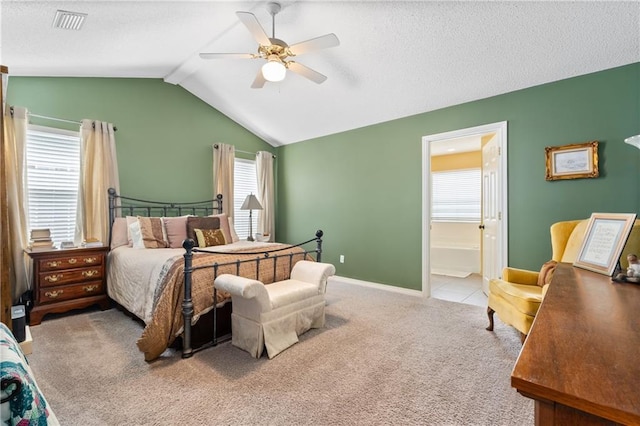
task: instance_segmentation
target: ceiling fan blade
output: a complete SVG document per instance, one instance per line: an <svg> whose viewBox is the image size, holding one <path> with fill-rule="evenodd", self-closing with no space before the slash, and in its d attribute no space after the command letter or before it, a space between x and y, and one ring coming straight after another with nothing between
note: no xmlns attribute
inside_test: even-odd
<svg viewBox="0 0 640 426"><path fill-rule="evenodd" d="M251 88L257 89L262 88L266 82L266 80L263 75L261 69L259 69L257 74L251 86Z"/></svg>
<svg viewBox="0 0 640 426"><path fill-rule="evenodd" d="M287 68L292 71L307 78L316 83L319 84L323 83L327 78L327 77L320 73L310 68L298 63L290 60L287 64Z"/></svg>
<svg viewBox="0 0 640 426"><path fill-rule="evenodd" d="M310 51L328 48L337 46L340 44L339 40L335 34L332 33L295 44L289 47L290 52L295 55L299 55Z"/></svg>
<svg viewBox="0 0 640 426"><path fill-rule="evenodd" d="M252 59L256 57L255 55L248 53L200 53L199 56L203 59Z"/></svg>
<svg viewBox="0 0 640 426"><path fill-rule="evenodd" d="M242 23L246 26L257 42L261 45L267 46L271 45L271 41L255 16L251 12L247 12L237 11L236 14Z"/></svg>

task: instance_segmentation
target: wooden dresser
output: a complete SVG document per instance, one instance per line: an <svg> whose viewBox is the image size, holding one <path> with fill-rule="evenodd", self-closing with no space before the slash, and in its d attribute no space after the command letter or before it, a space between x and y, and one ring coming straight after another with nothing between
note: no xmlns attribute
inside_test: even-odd
<svg viewBox="0 0 640 426"><path fill-rule="evenodd" d="M26 250L27 254L33 259L33 283L34 305L30 313L30 325L40 324L44 315L48 313L60 313L74 309L87 307L94 304L99 304L102 310L108 309L110 305L106 292L106 255L109 247L98 247L96 248L82 248L58 249L34 251Z"/></svg>
<svg viewBox="0 0 640 426"><path fill-rule="evenodd" d="M514 368L510 383L523 395L535 400L535 425L595 425L640 424L640 394L638 384L640 377L640 285L628 283L620 284L611 282L609 277L563 264L559 264Z"/></svg>

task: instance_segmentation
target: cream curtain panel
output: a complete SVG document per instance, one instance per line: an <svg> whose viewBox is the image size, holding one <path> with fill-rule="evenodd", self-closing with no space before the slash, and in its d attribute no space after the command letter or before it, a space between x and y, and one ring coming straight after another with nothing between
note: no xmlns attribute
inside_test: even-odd
<svg viewBox="0 0 640 426"><path fill-rule="evenodd" d="M26 108L12 107L5 110L3 131L5 144L4 149L4 164L6 175L6 180L8 203L10 250L12 268L10 275L12 282L12 294L15 302L25 291L31 288L31 262L23 251L28 245L29 216L27 197L28 192L26 174L26 142L28 121Z"/></svg>
<svg viewBox="0 0 640 426"><path fill-rule="evenodd" d="M223 197L223 212L230 217L234 217L234 174L235 148L233 145L218 143L213 146L213 180L214 196L221 193Z"/></svg>
<svg viewBox="0 0 640 426"><path fill-rule="evenodd" d="M274 159L272 153L263 151L256 152L256 170L258 193L258 199L263 207L263 210L259 210L258 217L258 232L269 235L268 241L275 241L275 204L274 181Z"/></svg>
<svg viewBox="0 0 640 426"><path fill-rule="evenodd" d="M89 238L94 238L107 244L109 235L108 193L108 188L113 187L120 194L114 127L112 123L84 119L81 123L81 158L75 240L76 245Z"/></svg>

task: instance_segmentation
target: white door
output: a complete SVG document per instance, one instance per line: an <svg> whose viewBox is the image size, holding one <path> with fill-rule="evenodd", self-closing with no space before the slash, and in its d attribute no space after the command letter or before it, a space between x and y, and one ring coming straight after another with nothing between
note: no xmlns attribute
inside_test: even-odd
<svg viewBox="0 0 640 426"><path fill-rule="evenodd" d="M498 238L500 230L499 223L501 219L500 202L501 198L499 181L500 149L497 140L497 136L495 135L482 147L482 221L480 228L482 231L482 273L483 278L482 285L483 292L488 295L489 287L489 279L499 277L501 265L499 250L499 240Z"/></svg>
<svg viewBox="0 0 640 426"><path fill-rule="evenodd" d="M423 195L422 204L422 292L424 297L429 297L431 293L430 272L430 227L431 217L430 188L431 184L430 151L430 144L434 142L478 135L483 135L495 133L495 136L484 146L487 152L483 152L483 221L480 227L484 226L482 236L483 252L482 256L483 282L483 292L488 293L489 280L500 276L503 267L507 265L508 241L508 216L506 208L508 204L507 177L507 121L425 136L422 139L422 191Z"/></svg>

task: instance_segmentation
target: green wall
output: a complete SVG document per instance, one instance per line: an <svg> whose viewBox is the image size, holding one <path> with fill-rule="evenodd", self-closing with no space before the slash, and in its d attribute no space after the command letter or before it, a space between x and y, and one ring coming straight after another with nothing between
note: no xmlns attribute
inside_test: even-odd
<svg viewBox="0 0 640 426"><path fill-rule="evenodd" d="M121 194L150 200L187 201L212 199L212 144L218 142L233 144L240 150L252 152L263 150L274 152L274 148L227 117L182 88L156 79L80 78L50 78L10 77L7 98L8 104L26 107L31 113L76 121L87 118L111 122L117 126L116 138ZM31 123L76 130L79 126L32 118Z"/></svg>
<svg viewBox="0 0 640 426"><path fill-rule="evenodd" d="M76 120L90 118L113 122L118 128L116 135L122 194L143 198L185 201L210 198L212 191L211 144L217 142L230 143L245 151L266 150L277 153L277 234L280 241L296 242L310 237L317 228L326 231L324 259L335 264L339 275L414 289L421 289L421 136L508 120L509 265L537 270L551 255L548 226L559 220L588 217L591 212L640 212L640 151L622 142L625 137L640 133L640 63L627 66L549 84L295 144L276 149L186 91L157 79L69 78L10 77L7 103L22 106L37 114ZM545 168L544 147L591 141L600 141L600 178L548 182L544 180ZM58 123L32 120L36 123L68 128ZM345 254L345 264L338 263L339 254Z"/></svg>
<svg viewBox="0 0 640 426"><path fill-rule="evenodd" d="M280 240L295 241L305 238L319 227L325 231L324 260L336 264L337 275L414 289L421 289L421 136L503 121L508 121L508 165L509 265L536 270L551 257L549 226L556 221L589 217L592 212L640 212L640 150L623 143L624 138L640 133L640 63L631 65L530 88L519 91L278 148L278 201L277 231ZM599 178L547 182L545 178L545 147L592 141L599 141ZM345 255L345 264L338 263L340 253Z"/></svg>

